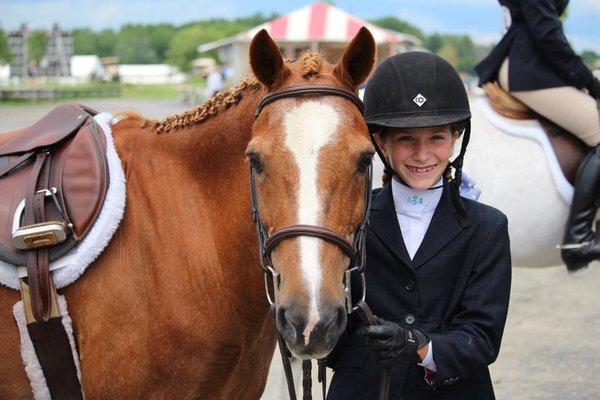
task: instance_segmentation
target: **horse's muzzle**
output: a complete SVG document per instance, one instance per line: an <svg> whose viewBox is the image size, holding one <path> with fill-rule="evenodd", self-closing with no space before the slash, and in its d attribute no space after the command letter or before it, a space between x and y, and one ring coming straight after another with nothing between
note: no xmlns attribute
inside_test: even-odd
<svg viewBox="0 0 600 400"><path fill-rule="evenodd" d="M277 307L276 314L276 322L277 328L285 340L289 348L295 356L302 359L315 358L324 358L333 348L346 327L347 317L345 309L342 305L328 306L320 305L318 313L319 318L318 321L310 321L310 317L304 307L299 307L289 303L284 302Z"/></svg>

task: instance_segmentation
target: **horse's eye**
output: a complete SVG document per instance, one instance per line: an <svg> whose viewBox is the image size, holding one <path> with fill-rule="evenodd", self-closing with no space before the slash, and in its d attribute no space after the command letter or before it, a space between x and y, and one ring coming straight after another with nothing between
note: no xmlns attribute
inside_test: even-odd
<svg viewBox="0 0 600 400"><path fill-rule="evenodd" d="M364 152L360 157L357 162L357 171L362 172L366 171L366 170L371 164L373 159L374 153L372 152Z"/></svg>
<svg viewBox="0 0 600 400"><path fill-rule="evenodd" d="M246 154L252 168L258 173L262 172L263 168L260 158L259 154L252 152L251 152L246 153Z"/></svg>

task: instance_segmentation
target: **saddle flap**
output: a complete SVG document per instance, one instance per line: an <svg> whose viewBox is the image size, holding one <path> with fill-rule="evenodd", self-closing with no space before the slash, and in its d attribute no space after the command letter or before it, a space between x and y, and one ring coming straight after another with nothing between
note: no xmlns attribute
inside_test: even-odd
<svg viewBox="0 0 600 400"><path fill-rule="evenodd" d="M38 150L53 146L63 141L78 131L81 126L87 121L88 114L76 105L70 104L55 108L36 123L26 128L3 135L7 140L0 144L0 156L5 156Z"/></svg>
<svg viewBox="0 0 600 400"><path fill-rule="evenodd" d="M55 135L51 139L39 138L50 151L49 164L50 172L47 187L38 189L56 188L56 200L68 217L74 235L69 235L66 240L49 247L50 262L62 256L89 232L102 207L107 189L109 176L106 157L107 145L105 135L101 128L85 111L75 106L61 106L59 112L52 111L46 117L66 115L72 121L79 113L84 115L77 124L63 124L64 129L74 129L69 134ZM32 163L24 163L0 179L0 260L16 265L25 265L25 253L12 245L13 222L19 206L25 197L26 191L30 184ZM52 199L48 198L46 202L46 221L63 221L63 216ZM21 155L12 152L4 157L13 164ZM51 130L45 131L58 133L57 125ZM23 226L22 216L19 212L20 225ZM36 124L26 130L30 131ZM26 147L17 146L22 150ZM73 113L74 109L80 112Z"/></svg>

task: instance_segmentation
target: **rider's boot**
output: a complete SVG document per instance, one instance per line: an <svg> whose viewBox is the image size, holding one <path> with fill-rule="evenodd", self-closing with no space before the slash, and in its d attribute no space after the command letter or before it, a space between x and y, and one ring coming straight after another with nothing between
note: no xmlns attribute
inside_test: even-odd
<svg viewBox="0 0 600 400"><path fill-rule="evenodd" d="M585 158L579 168L575 185L575 189L561 249L561 256L569 271L575 271L587 266L590 261L600 258L600 243L597 236L592 230L600 199L600 146L596 146Z"/></svg>

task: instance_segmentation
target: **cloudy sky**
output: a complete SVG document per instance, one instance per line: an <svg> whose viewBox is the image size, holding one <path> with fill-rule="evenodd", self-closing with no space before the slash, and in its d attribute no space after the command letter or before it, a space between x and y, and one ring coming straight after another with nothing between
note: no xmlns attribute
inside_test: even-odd
<svg viewBox="0 0 600 400"><path fill-rule="evenodd" d="M310 0L300 1L278 0L86 0L79 1L64 0L0 0L0 26L4 29L15 29L22 22L27 22L34 28L48 28L55 22L66 28L87 27L97 30L104 28L117 28L127 22L144 23L168 22L178 24L196 20L217 17L229 18L248 15L258 12L269 14L273 12L284 14L314 2ZM500 6L493 0L337 0L334 4L364 19L393 15L417 25L427 33L437 32L448 33L468 33L479 42L489 42L499 39L502 22ZM568 37L578 50L589 48L600 52L600 0L571 0L565 28Z"/></svg>

